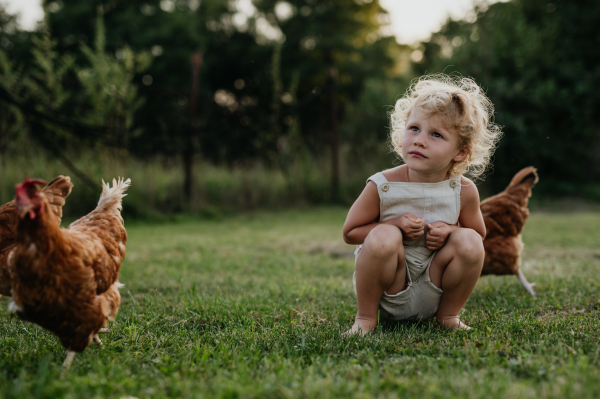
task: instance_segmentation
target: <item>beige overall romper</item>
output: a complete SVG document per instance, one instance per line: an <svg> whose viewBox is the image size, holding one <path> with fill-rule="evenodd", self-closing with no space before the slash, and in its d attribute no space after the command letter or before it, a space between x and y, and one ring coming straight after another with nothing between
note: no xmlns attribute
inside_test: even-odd
<svg viewBox="0 0 600 399"><path fill-rule="evenodd" d="M457 225L460 209L460 195L461 189L460 176L436 183L388 182L382 173L378 173L368 178L376 184L380 199L380 212L379 221L385 221L399 216L408 212L425 219L426 224L441 221L450 225ZM443 291L430 281L429 270L433 258L436 252L425 248L425 239L427 228L425 226L425 234L415 241L403 241L406 254L406 264L408 272L408 285L405 290L393 295L389 295L384 292L380 302L380 317L398 320L415 320L432 318L436 314ZM356 259L362 246L358 246L355 252ZM353 279L355 294L356 292L356 275Z"/></svg>

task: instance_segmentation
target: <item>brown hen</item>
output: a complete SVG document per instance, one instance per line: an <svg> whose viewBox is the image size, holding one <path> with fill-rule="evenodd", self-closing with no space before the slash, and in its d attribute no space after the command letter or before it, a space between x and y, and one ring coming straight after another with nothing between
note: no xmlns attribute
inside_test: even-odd
<svg viewBox="0 0 600 399"><path fill-rule="evenodd" d="M487 232L484 242L485 258L482 275L494 274L499 275L516 275L525 288L534 297L533 284L529 284L520 269L523 245L521 233L529 213L527 207L532 188L538 181L538 176L534 167L526 167L517 173L504 191L481 202L480 206L484 219Z"/></svg>
<svg viewBox="0 0 600 399"><path fill-rule="evenodd" d="M130 185L130 179L117 181L113 180L113 188L103 182L103 189L97 208L86 216L74 222L66 229L60 229L55 213L48 210L48 200L38 188L35 181L28 180L17 186L16 193L17 210L21 219L17 228L16 246L9 262L13 281L13 300L8 309L15 312L24 320L33 322L55 334L68 352L64 367L69 367L77 352L83 352L93 339L101 344L97 335L108 320L114 320L120 304L118 276L125 253L127 237L120 212L125 189Z"/></svg>
<svg viewBox="0 0 600 399"><path fill-rule="evenodd" d="M0 296L11 296L11 281L8 264L8 258L10 254L15 247L16 243L15 239L17 227L19 220L16 210L16 201L13 200L0 207ZM45 187L41 190L47 199L50 208L57 217L58 225L62 217L62 208L65 203L66 198L70 193L73 186L70 180L70 177L61 175L57 177Z"/></svg>

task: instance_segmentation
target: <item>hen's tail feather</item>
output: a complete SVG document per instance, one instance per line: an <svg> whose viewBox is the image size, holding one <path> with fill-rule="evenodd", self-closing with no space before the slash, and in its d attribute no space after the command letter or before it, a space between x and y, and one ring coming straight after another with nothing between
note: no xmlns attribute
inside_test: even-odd
<svg viewBox="0 0 600 399"><path fill-rule="evenodd" d="M50 208L57 217L61 219L63 214L62 209L66 201L66 199L71 192L73 185L69 176L65 176L59 175L46 186L42 190L48 201Z"/></svg>
<svg viewBox="0 0 600 399"><path fill-rule="evenodd" d="M113 185L111 188L109 183L106 183L102 180L103 189L96 210L119 216L122 209L122 198L128 194L124 193L131 183L131 179L124 180L123 178L119 178L119 180L113 179Z"/></svg>
<svg viewBox="0 0 600 399"><path fill-rule="evenodd" d="M531 166L522 169L515 175L507 187L507 191L508 191L517 187L523 185L529 186L529 188L533 187L539 180L537 173L537 169Z"/></svg>

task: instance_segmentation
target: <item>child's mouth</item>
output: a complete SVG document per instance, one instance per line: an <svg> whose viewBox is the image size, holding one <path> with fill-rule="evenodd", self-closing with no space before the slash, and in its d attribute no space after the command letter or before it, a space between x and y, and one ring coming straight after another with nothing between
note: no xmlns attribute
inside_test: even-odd
<svg viewBox="0 0 600 399"><path fill-rule="evenodd" d="M415 157L424 159L428 157L425 156L421 153L417 151L412 151L410 152L409 153L409 154L415 156Z"/></svg>

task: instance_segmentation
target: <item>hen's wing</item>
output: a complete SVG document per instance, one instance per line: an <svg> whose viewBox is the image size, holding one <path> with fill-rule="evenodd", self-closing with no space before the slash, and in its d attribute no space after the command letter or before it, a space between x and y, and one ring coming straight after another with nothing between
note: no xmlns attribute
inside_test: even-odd
<svg viewBox="0 0 600 399"><path fill-rule="evenodd" d="M521 233L526 220L529 215L529 211L526 207L528 203L528 199L531 195L531 189L538 181L537 169L533 167L527 167L518 172L513 178L508 186L504 191L481 202L480 206L484 219L487 231L486 238L492 238L499 235L504 236L516 236Z"/></svg>
<svg viewBox="0 0 600 399"><path fill-rule="evenodd" d="M124 192L130 184L130 179L117 181L113 179L113 188L103 182L103 190L98 205L95 210L86 216L74 222L69 226L69 230L87 235L93 240L100 243L99 247L95 245L89 248L96 248L89 253L94 257L93 267L97 284L97 293L100 294L107 291L117 281L121 265L124 258L127 239L127 235L120 212L122 208L122 198L126 195Z"/></svg>
<svg viewBox="0 0 600 399"><path fill-rule="evenodd" d="M46 197L53 212L58 218L59 222L61 220L63 215L62 208L65 204L66 200L72 189L73 185L70 180L70 176L60 176L57 177L46 186L42 191Z"/></svg>

